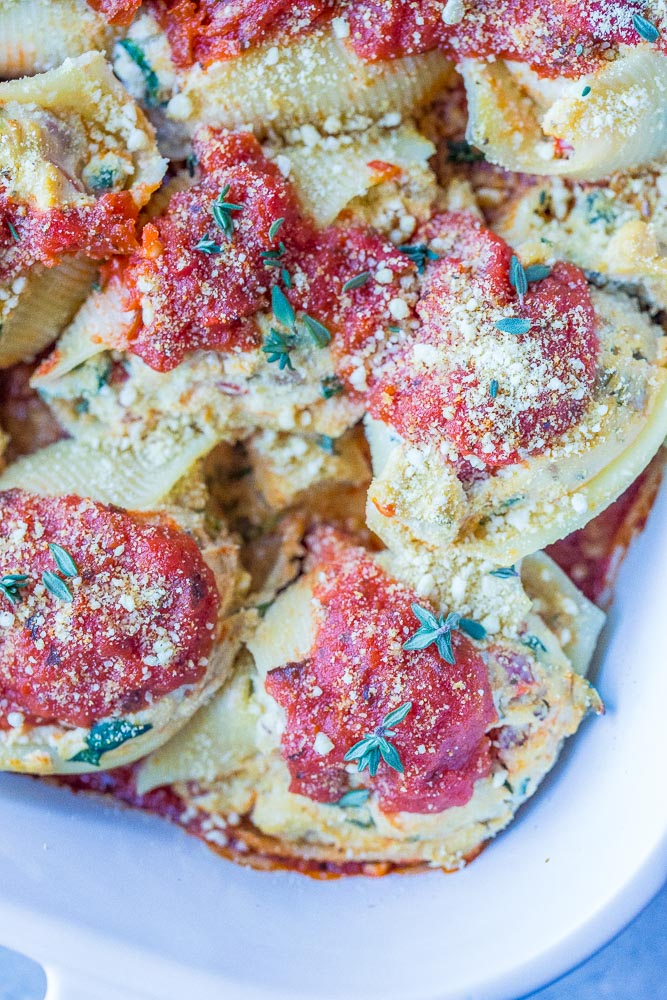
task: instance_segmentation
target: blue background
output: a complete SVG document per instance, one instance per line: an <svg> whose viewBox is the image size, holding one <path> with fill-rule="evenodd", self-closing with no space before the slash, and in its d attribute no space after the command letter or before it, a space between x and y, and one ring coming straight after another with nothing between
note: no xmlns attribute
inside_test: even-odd
<svg viewBox="0 0 667 1000"><path fill-rule="evenodd" d="M614 941L583 965L556 983L532 995L533 1000L667 1000L667 885L645 911ZM0 1000L43 1000L45 989L44 975L39 967L19 956L0 948Z"/></svg>

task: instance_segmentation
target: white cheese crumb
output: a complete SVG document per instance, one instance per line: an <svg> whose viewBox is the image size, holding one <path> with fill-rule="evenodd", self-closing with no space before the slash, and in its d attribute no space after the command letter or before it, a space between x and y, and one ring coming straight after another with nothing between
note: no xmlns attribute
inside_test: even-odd
<svg viewBox="0 0 667 1000"><path fill-rule="evenodd" d="M334 749L334 744L326 734L322 732L318 732L315 738L313 746L315 752L322 756L329 754Z"/></svg>

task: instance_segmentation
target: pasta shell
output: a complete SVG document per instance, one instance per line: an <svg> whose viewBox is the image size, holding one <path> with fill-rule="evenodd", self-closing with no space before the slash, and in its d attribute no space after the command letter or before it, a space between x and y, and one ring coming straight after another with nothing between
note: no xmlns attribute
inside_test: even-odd
<svg viewBox="0 0 667 1000"><path fill-rule="evenodd" d="M67 58L95 49L109 51L118 32L108 26L104 19L83 0L0 0L0 77L9 78L31 75L51 69L59 65Z"/></svg>
<svg viewBox="0 0 667 1000"><path fill-rule="evenodd" d="M318 225L323 227L333 222L344 208L356 198L361 198L386 178L381 170L370 165L374 163L398 167L417 181L419 172L428 171L428 160L435 151L434 145L409 125L393 129L369 130L357 135L339 137L338 141L330 139L308 146L301 143L286 147L282 153L289 163L289 177L297 192L302 206Z"/></svg>
<svg viewBox="0 0 667 1000"><path fill-rule="evenodd" d="M629 299L597 291L593 294L604 352L601 368L617 381L599 389L589 423L592 433L578 440L563 440L550 455L536 455L479 484L467 496L452 466L443 462L434 450L422 451L418 462L414 450L395 437L386 425L367 420L375 477L370 487L367 508L368 524L390 548L440 553L443 559L488 560L495 566L507 566L580 528L614 501L648 465L667 435L667 374L660 327L649 324ZM639 368L634 371L630 359L634 336L641 347Z"/></svg>
<svg viewBox="0 0 667 1000"><path fill-rule="evenodd" d="M488 160L513 171L573 177L577 179L598 180L615 171L630 169L652 161L667 149L667 121L663 112L667 93L667 58L653 47L642 45L635 48L622 47L619 56L596 73L576 80L545 81L522 65L499 61L488 63L465 59L460 67L465 82L469 109L468 140L483 151Z"/></svg>
<svg viewBox="0 0 667 1000"><path fill-rule="evenodd" d="M129 451L118 452L104 451L70 439L61 441L14 462L0 477L0 490L18 488L49 495L78 495L133 510L152 509L158 506L196 462L214 446L215 439L201 432L194 431L177 439L162 433L146 440L139 455Z"/></svg>
<svg viewBox="0 0 667 1000"><path fill-rule="evenodd" d="M97 264L84 258L73 258L53 268L46 268L39 265L32 268L26 276L13 283L13 288L21 287L17 294L12 294L3 302L0 294L0 316L2 320L2 336L0 340L0 368L5 368L21 361L30 360L50 344L70 320L85 297L97 272Z"/></svg>

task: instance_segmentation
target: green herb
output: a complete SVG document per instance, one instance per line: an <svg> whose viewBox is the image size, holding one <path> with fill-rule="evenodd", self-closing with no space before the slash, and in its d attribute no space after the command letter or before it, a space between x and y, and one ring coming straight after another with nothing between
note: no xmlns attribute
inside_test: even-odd
<svg viewBox="0 0 667 1000"><path fill-rule="evenodd" d="M273 603L273 601L269 601L258 605L255 608L261 618L265 618L264 617L266 613Z"/></svg>
<svg viewBox="0 0 667 1000"><path fill-rule="evenodd" d="M70 603L73 601L73 596L67 584L59 577L51 571L44 571L42 575L42 582L46 589L54 596L63 602Z"/></svg>
<svg viewBox="0 0 667 1000"><path fill-rule="evenodd" d="M73 579L79 575L78 569L71 555L62 547L55 543L49 543L49 548L56 564L62 574Z"/></svg>
<svg viewBox="0 0 667 1000"><path fill-rule="evenodd" d="M425 244L419 244L411 245L407 244L398 246L398 250L408 256L412 262L417 268L418 273L422 274L425 269L427 261L434 261L439 259L439 255L434 252Z"/></svg>
<svg viewBox="0 0 667 1000"><path fill-rule="evenodd" d="M323 378L320 383L321 389L321 393L324 399L329 399L344 392L344 388L338 376L336 375L331 375Z"/></svg>
<svg viewBox="0 0 667 1000"><path fill-rule="evenodd" d="M327 346L331 340L331 333L323 324L306 314L303 317L303 322L309 334L316 345L321 348Z"/></svg>
<svg viewBox="0 0 667 1000"><path fill-rule="evenodd" d="M547 652L547 648L537 636L530 634L525 634L520 637L521 643L536 652L538 651Z"/></svg>
<svg viewBox="0 0 667 1000"><path fill-rule="evenodd" d="M371 794L369 789L356 788L358 789L352 789L345 793L337 802L333 804L341 808L356 808L365 804L368 800Z"/></svg>
<svg viewBox="0 0 667 1000"><path fill-rule="evenodd" d="M277 322L291 330L294 330L296 318L294 309L282 290L278 285L274 285L272 289L272 308L273 314Z"/></svg>
<svg viewBox="0 0 667 1000"><path fill-rule="evenodd" d="M583 44L580 43L576 45L575 49L575 53L577 56L581 56L583 54L584 48Z"/></svg>
<svg viewBox="0 0 667 1000"><path fill-rule="evenodd" d="M486 637L486 629L480 624L472 620L463 618L458 613L450 612L446 617L442 616L438 617L428 609L413 603L411 607L414 614L420 623L420 627L403 645L403 650L422 650L435 643L440 656L449 664L455 664L455 659L452 646L451 632L455 630L461 631L475 639L480 640Z"/></svg>
<svg viewBox="0 0 667 1000"><path fill-rule="evenodd" d="M397 749L389 740L395 735L393 727L403 721L413 706L411 702L407 702L386 715L381 724L371 733L365 734L363 738L352 746L345 755L344 760L349 761L356 760L359 773L368 768L370 774L373 778L377 772L381 758L390 768L403 774L404 768Z"/></svg>
<svg viewBox="0 0 667 1000"><path fill-rule="evenodd" d="M321 434L316 437L317 445L330 455L336 454L335 439L327 435Z"/></svg>
<svg viewBox="0 0 667 1000"><path fill-rule="evenodd" d="M153 728L151 724L139 725L134 725L126 720L120 719L97 723L92 727L86 739L87 749L80 751L70 759L71 761L88 763L94 766L99 766L101 755L116 749L128 741L144 734Z"/></svg>
<svg viewBox="0 0 667 1000"><path fill-rule="evenodd" d="M155 105L157 102L157 97L159 90L159 80L157 75L148 61L142 48L135 42L129 39L122 39L118 43L141 70L146 88L146 100L149 105Z"/></svg>
<svg viewBox="0 0 667 1000"><path fill-rule="evenodd" d="M100 292L102 291L102 287L99 281L93 281L91 285L91 289L95 292Z"/></svg>
<svg viewBox="0 0 667 1000"><path fill-rule="evenodd" d="M547 265L539 264L534 264L525 269L525 274L529 284L535 282L543 280L551 275L551 269Z"/></svg>
<svg viewBox="0 0 667 1000"><path fill-rule="evenodd" d="M293 338L284 335L272 328L263 343L261 351L269 356L267 358L268 363L278 362L280 371L286 368L293 371L294 369L290 356L290 351L295 347Z"/></svg>
<svg viewBox="0 0 667 1000"><path fill-rule="evenodd" d="M599 221L612 224L616 218L616 212L612 201L608 194L602 191L596 191L589 193L586 197L587 221L590 224L594 224Z"/></svg>
<svg viewBox="0 0 667 1000"><path fill-rule="evenodd" d="M268 234L270 240L273 240L275 238L284 222L286 218L282 217L275 220L271 223Z"/></svg>
<svg viewBox="0 0 667 1000"><path fill-rule="evenodd" d="M588 84L583 88L581 96L584 97L588 96L591 92L591 88Z"/></svg>
<svg viewBox="0 0 667 1000"><path fill-rule="evenodd" d="M632 19L634 28L641 37L646 41L650 43L655 43L660 37L660 31L649 21L638 14L634 14Z"/></svg>
<svg viewBox="0 0 667 1000"><path fill-rule="evenodd" d="M499 385L498 381L495 379L493 379L490 384L489 390L489 394L492 399L496 398L498 393Z"/></svg>
<svg viewBox="0 0 667 1000"><path fill-rule="evenodd" d="M522 300L528 289L528 282L525 270L517 256L513 255L511 259L509 272L510 282L515 289L520 299Z"/></svg>
<svg viewBox="0 0 667 1000"><path fill-rule="evenodd" d="M513 565L509 567L501 568L491 571L489 575L502 579L517 577L520 576Z"/></svg>
<svg viewBox="0 0 667 1000"><path fill-rule="evenodd" d="M347 292L360 287L367 283L371 276L371 272L365 271L348 280L343 284L342 289L343 292Z"/></svg>
<svg viewBox="0 0 667 1000"><path fill-rule="evenodd" d="M479 162L485 159L484 153L464 140L458 141L450 140L447 142L448 150L448 158L449 162L458 164Z"/></svg>
<svg viewBox="0 0 667 1000"><path fill-rule="evenodd" d="M514 335L521 335L525 334L530 330L532 325L530 320L517 317L508 317L495 322L495 327L502 332Z"/></svg>
<svg viewBox="0 0 667 1000"><path fill-rule="evenodd" d="M20 238L18 233L15 227L11 221L7 219L7 224L10 234L16 243L20 242Z"/></svg>
<svg viewBox="0 0 667 1000"><path fill-rule="evenodd" d="M98 172L91 177L90 185L93 190L108 190L112 188L116 177L116 171L110 167L102 167Z"/></svg>
<svg viewBox="0 0 667 1000"><path fill-rule="evenodd" d="M196 250L208 255L214 255L222 252L222 247L211 239L204 236L194 248Z"/></svg>
<svg viewBox="0 0 667 1000"><path fill-rule="evenodd" d="M389 324L388 329L390 332L397 333L401 332L401 327L398 325L390 325Z"/></svg>
<svg viewBox="0 0 667 1000"><path fill-rule="evenodd" d="M188 156L186 160L186 165L190 178L194 177L196 167L199 161L197 156L193 153Z"/></svg>
<svg viewBox="0 0 667 1000"><path fill-rule="evenodd" d="M8 574L0 577L0 594L6 598L14 605L19 604L22 598L20 590L27 586L30 577L25 574Z"/></svg>
<svg viewBox="0 0 667 1000"><path fill-rule="evenodd" d="M263 261L264 266L276 266L281 267L281 259L286 252L285 244L281 241L278 248L273 250L263 251L260 255Z"/></svg>
<svg viewBox="0 0 667 1000"><path fill-rule="evenodd" d="M212 213L215 221L223 231L228 240L232 239L234 229L234 225L231 212L240 211L246 206L239 204L232 203L224 200L229 192L230 186L228 183L221 191L218 197L212 204Z"/></svg>

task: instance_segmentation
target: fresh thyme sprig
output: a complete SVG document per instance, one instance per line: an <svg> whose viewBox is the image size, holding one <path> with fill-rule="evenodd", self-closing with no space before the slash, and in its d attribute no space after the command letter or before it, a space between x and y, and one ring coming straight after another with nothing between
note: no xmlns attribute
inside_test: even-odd
<svg viewBox="0 0 667 1000"><path fill-rule="evenodd" d="M281 371L287 368L292 371L295 370L289 354L294 347L294 339L281 333L274 328L270 328L270 332L265 338L261 349L263 353L267 354L267 362L270 363L278 362Z"/></svg>
<svg viewBox="0 0 667 1000"><path fill-rule="evenodd" d="M19 604L22 598L20 590L28 585L30 577L26 574L5 574L0 579L0 594L6 598L14 605Z"/></svg>
<svg viewBox="0 0 667 1000"><path fill-rule="evenodd" d="M209 237L204 237L195 245L194 249L208 255L213 255L221 253L222 247Z"/></svg>
<svg viewBox="0 0 667 1000"><path fill-rule="evenodd" d="M261 252L260 256L264 265L268 267L281 267L282 263L281 259L286 252L286 248L284 242L280 241L278 248Z"/></svg>
<svg viewBox="0 0 667 1000"><path fill-rule="evenodd" d="M395 734L393 727L403 721L412 708L412 702L408 701L398 708L386 714L381 724L371 733L367 733L345 753L344 761L357 761L358 771L362 773L367 767L372 778L376 775L381 759L394 770L403 774L404 767L397 749L390 741Z"/></svg>
<svg viewBox="0 0 667 1000"><path fill-rule="evenodd" d="M415 265L419 274L423 274L427 262L438 260L439 256L425 244L405 244L398 247L399 251L405 254Z"/></svg>
<svg viewBox="0 0 667 1000"><path fill-rule="evenodd" d="M456 612L451 612L444 616L438 617L428 609L414 603L410 606L414 614L420 623L420 627L403 645L403 650L422 650L435 643L440 656L448 663L452 665L456 662L452 646L451 632L456 630L460 631L475 639L480 640L486 637L486 630L480 623L464 618Z"/></svg>
<svg viewBox="0 0 667 1000"><path fill-rule="evenodd" d="M231 213L241 211L246 206L224 201L230 189L230 185L228 184L223 187L218 197L212 204L212 212L214 219L217 224L223 231L228 240L233 238L234 224Z"/></svg>
<svg viewBox="0 0 667 1000"><path fill-rule="evenodd" d="M281 370L287 367L294 371L288 352L295 347L299 333L295 310L280 286L274 284L271 295L272 311L277 323L288 331L286 335L272 327L269 334L265 340L262 351L268 355L268 363L278 361ZM304 314L302 318L303 327L310 338L318 348L324 348L331 340L331 333L324 325L308 314Z"/></svg>

